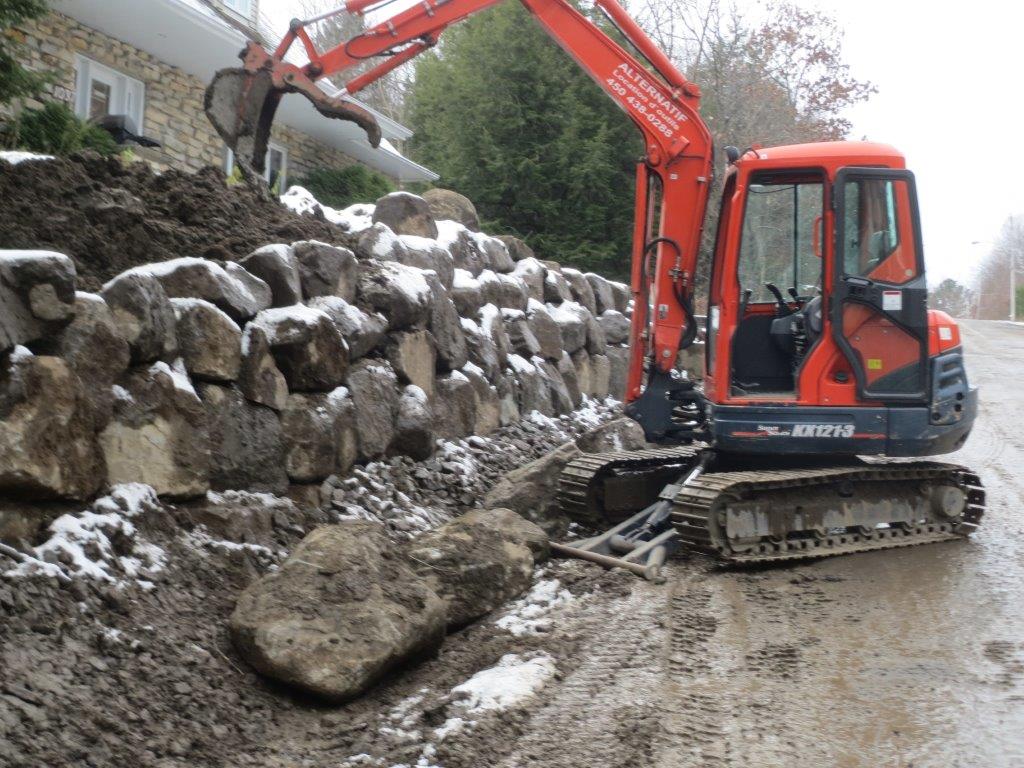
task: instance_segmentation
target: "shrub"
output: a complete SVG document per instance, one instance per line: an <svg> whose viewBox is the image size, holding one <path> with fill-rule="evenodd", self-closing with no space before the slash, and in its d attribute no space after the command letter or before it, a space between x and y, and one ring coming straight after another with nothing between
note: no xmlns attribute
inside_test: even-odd
<svg viewBox="0 0 1024 768"><path fill-rule="evenodd" d="M14 99L38 94L52 78L52 73L36 72L25 68L18 60L16 55L20 46L18 35L6 32L8 29L31 19L38 18L48 13L45 0L0 0L0 104L6 104Z"/></svg>
<svg viewBox="0 0 1024 768"><path fill-rule="evenodd" d="M103 155L115 155L121 150L110 134L101 128L78 118L64 103L52 102L39 109L27 109L18 117L16 127L17 145L31 151L59 155L64 155L85 149L93 150Z"/></svg>
<svg viewBox="0 0 1024 768"><path fill-rule="evenodd" d="M394 187L386 177L361 165L355 164L341 169L328 168L316 169L298 183L308 189L322 204L335 208L343 208L356 203L371 202L388 193L394 191Z"/></svg>

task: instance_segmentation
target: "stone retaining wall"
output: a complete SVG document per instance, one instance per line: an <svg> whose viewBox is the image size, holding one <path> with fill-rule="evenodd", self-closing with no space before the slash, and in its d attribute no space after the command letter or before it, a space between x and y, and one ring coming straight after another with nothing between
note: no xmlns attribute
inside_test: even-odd
<svg viewBox="0 0 1024 768"><path fill-rule="evenodd" d="M485 435L534 411L551 416L570 413L588 398L622 397L628 361L628 287L535 258L522 241L486 236L449 220L436 222L423 198L400 192L343 213L359 242L350 250L312 241L266 245L236 264L184 258L133 268L109 281L98 295L76 291L73 262L61 253L0 250L0 497L86 500L112 484L141 481L166 498L190 498L212 490L243 489L276 493L314 491L328 477L345 475L353 465L399 454L422 461L436 450L438 440Z"/></svg>

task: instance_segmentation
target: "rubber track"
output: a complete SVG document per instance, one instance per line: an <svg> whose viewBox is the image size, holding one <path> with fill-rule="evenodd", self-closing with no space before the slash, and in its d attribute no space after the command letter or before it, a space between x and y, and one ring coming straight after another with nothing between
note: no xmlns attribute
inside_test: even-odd
<svg viewBox="0 0 1024 768"><path fill-rule="evenodd" d="M674 499L672 519L685 547L709 552L726 561L751 564L823 557L833 555L910 546L965 537L977 528L984 513L985 493L978 475L963 466L930 462L917 462L877 466L848 467L708 473L680 489ZM944 530L949 524L925 524L908 531L895 528L879 529L870 534L843 533L818 540L803 539L799 543L788 541L765 544L766 552L722 553L712 541L710 516L718 501L724 496L740 499L764 491L791 489L831 483L840 480L855 482L894 481L944 481L954 483L966 493L967 504L963 520L955 530Z"/></svg>
<svg viewBox="0 0 1024 768"><path fill-rule="evenodd" d="M604 473L622 469L642 469L695 460L702 448L690 446L669 447L636 451L621 451L582 455L570 462L561 473L559 483L559 502L562 510L573 520L600 525L606 524L601 510L591 507L590 489Z"/></svg>

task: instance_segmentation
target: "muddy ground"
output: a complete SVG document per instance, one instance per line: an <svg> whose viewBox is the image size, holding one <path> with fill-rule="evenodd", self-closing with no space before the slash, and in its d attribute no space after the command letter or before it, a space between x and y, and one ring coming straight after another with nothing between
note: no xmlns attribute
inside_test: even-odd
<svg viewBox="0 0 1024 768"><path fill-rule="evenodd" d="M842 557L790 567L739 571L721 570L702 557L671 563L668 584L658 586L576 561L554 561L538 574L536 595L450 637L438 657L395 674L363 699L336 708L296 698L252 674L232 650L222 626L238 590L259 567L240 552L228 558L180 559L173 593L118 603L118 595L50 589L0 594L0 604L14 600L31 605L10 611L20 627L5 647L6 679L0 699L23 716L6 735L21 744L46 744L26 765L253 766L331 768L414 766L441 768L630 768L643 766L909 768L1024 766L1024 391L1024 328L996 323L964 323L970 374L984 392L981 417L969 444L954 459L978 468L988 489L989 511L982 529L969 541ZM557 671L540 693L497 709L469 714L451 690L508 656L553 661ZM54 699L79 703L54 712Z"/></svg>

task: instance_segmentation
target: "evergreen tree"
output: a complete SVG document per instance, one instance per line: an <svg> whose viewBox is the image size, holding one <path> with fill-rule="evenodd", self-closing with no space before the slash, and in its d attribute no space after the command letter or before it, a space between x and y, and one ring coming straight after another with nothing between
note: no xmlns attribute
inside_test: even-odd
<svg viewBox="0 0 1024 768"><path fill-rule="evenodd" d="M487 227L521 235L541 256L619 277L627 275L631 240L634 170L643 145L638 131L598 87L546 34L519 3L505 3L480 14L450 30L440 51L423 56L418 62L410 114L415 133L412 150L416 159L441 173L440 185L453 188L474 200Z"/></svg>

